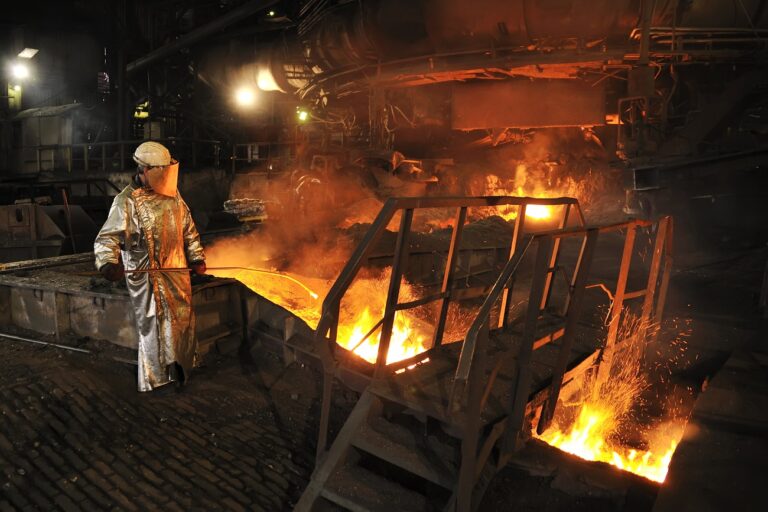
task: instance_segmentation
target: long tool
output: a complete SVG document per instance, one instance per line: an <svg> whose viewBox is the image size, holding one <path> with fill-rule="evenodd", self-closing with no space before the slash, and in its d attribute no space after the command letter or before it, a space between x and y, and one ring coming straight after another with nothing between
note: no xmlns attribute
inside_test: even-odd
<svg viewBox="0 0 768 512"><path fill-rule="evenodd" d="M318 299L319 295L303 283L292 276L278 272L248 267L231 266L225 267L207 267L206 270L221 271L246 271L266 274L278 276L288 280L296 284L305 290L309 294L312 299ZM124 271L125 274L138 273L168 272L191 272L193 269L185 267L180 267L176 268L135 269ZM87 273L79 273L79 275L100 275L96 272L89 272Z"/></svg>

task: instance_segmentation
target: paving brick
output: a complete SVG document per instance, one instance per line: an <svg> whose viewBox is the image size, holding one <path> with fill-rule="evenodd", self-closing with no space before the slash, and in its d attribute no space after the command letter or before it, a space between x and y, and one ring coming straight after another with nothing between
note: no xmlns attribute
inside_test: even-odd
<svg viewBox="0 0 768 512"><path fill-rule="evenodd" d="M106 479L92 468L90 468L84 471L84 475L87 479L89 481L103 492L108 495L115 487L115 485Z"/></svg>
<svg viewBox="0 0 768 512"><path fill-rule="evenodd" d="M77 487L76 481L80 479L80 477L74 476L69 480L59 480L57 483L58 488L65 494L75 502L78 503L84 501L86 501L86 497ZM75 482L71 481L76 478Z"/></svg>
<svg viewBox="0 0 768 512"><path fill-rule="evenodd" d="M115 500L119 508L129 511L138 511L139 509L133 502L133 501L129 499L119 490L116 490L110 493L110 497Z"/></svg>
<svg viewBox="0 0 768 512"><path fill-rule="evenodd" d="M25 495L32 503L36 507L40 510L51 510L53 507L53 502L43 493L35 489L35 490L26 491Z"/></svg>
<svg viewBox="0 0 768 512"><path fill-rule="evenodd" d="M139 469L144 478L150 482L155 485L162 485L163 481L157 474L147 467L142 465Z"/></svg>
<svg viewBox="0 0 768 512"><path fill-rule="evenodd" d="M119 475L115 473L116 474L109 475L109 480L114 483L117 488L121 491L129 494L130 495L133 489L133 485L131 484Z"/></svg>
<svg viewBox="0 0 768 512"><path fill-rule="evenodd" d="M107 476L113 473L111 467L106 464L101 460L96 460L92 462L93 468L98 471L102 475Z"/></svg>
<svg viewBox="0 0 768 512"><path fill-rule="evenodd" d="M248 505L252 500L247 496L241 492L226 484L220 484L219 487L225 494L231 496L239 502L244 505Z"/></svg>
<svg viewBox="0 0 768 512"><path fill-rule="evenodd" d="M10 484L5 484L0 488L0 492L2 492L2 496L8 500L13 506L20 509L25 507L29 505L29 502L18 489L14 486Z"/></svg>
<svg viewBox="0 0 768 512"><path fill-rule="evenodd" d="M113 501L103 492L99 489L93 485L88 484L82 486L82 490L88 497L92 501L101 509L108 509L113 505Z"/></svg>
<svg viewBox="0 0 768 512"><path fill-rule="evenodd" d="M74 503L68 496L64 495L60 495L56 500L56 504L65 512L78 512L82 510L79 506Z"/></svg>
<svg viewBox="0 0 768 512"><path fill-rule="evenodd" d="M64 459L58 454L48 445L45 444L40 446L40 451L53 466L61 468L65 465Z"/></svg>
<svg viewBox="0 0 768 512"><path fill-rule="evenodd" d="M63 456L70 465L79 471L84 471L88 466L71 448L67 448L61 452Z"/></svg>
<svg viewBox="0 0 768 512"><path fill-rule="evenodd" d="M34 485L38 489L50 499L52 500L56 498L62 492L52 485L50 481L46 480L42 475L39 475L33 479Z"/></svg>
<svg viewBox="0 0 768 512"><path fill-rule="evenodd" d="M270 409L269 397L244 378L223 396L220 384L206 387L205 382L195 381L195 392L173 397L156 397L134 393L135 373L116 371L119 385L103 377L111 371L92 372L88 366L106 364L86 357L49 359L30 351L25 357L36 361L26 366L11 360L16 375L28 374L28 379L5 381L6 373L0 372L0 452L0 470L14 477L15 500L27 499L18 506L0 488L0 497L10 507L116 510L256 510L275 511L289 509L288 488L293 494L306 483L311 469L307 463L293 464L291 453L296 450L312 450L305 444L306 434L283 432ZM0 344L0 360L7 361L9 355ZM237 378L237 372L225 372L224 378ZM72 366L74 360L83 367Z"/></svg>
<svg viewBox="0 0 768 512"><path fill-rule="evenodd" d="M244 512L248 510L239 503L230 497L226 497L221 501L226 507L227 510L238 512Z"/></svg>

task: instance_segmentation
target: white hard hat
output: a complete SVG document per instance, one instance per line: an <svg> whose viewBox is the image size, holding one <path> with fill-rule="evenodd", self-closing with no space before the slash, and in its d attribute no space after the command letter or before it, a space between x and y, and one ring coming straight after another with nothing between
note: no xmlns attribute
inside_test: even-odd
<svg viewBox="0 0 768 512"><path fill-rule="evenodd" d="M133 160L138 164L146 167L150 167L166 166L170 165L172 161L170 151L163 145L153 141L149 141L141 144L137 147L133 155Z"/></svg>

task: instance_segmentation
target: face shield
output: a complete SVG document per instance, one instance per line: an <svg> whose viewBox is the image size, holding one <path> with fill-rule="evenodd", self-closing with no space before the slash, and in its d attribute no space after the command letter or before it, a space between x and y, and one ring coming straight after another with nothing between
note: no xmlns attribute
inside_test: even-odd
<svg viewBox="0 0 768 512"><path fill-rule="evenodd" d="M145 170L145 175L150 186L156 193L171 197L175 197L177 192L177 187L179 163L175 160L171 160L171 165L165 166L153 167Z"/></svg>

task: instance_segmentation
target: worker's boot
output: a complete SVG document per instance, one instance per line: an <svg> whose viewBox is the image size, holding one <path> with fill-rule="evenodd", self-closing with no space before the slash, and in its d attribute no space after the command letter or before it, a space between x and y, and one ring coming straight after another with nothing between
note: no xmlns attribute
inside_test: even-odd
<svg viewBox="0 0 768 512"><path fill-rule="evenodd" d="M172 369L171 373L174 378L177 389L179 389L186 384L186 376L182 366L176 362L173 362Z"/></svg>

